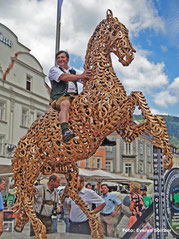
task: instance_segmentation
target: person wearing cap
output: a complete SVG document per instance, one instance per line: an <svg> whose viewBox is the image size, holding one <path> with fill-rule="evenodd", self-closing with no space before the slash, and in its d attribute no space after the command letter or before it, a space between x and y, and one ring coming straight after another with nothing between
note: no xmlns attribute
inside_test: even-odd
<svg viewBox="0 0 179 239"><path fill-rule="evenodd" d="M102 227L102 231L105 236L113 237L113 230L114 216L115 216L122 205L122 203L118 197L114 194L108 192L109 190L109 188L107 184L103 184L101 185L102 197L106 203L106 205L100 213L100 218Z"/></svg>
<svg viewBox="0 0 179 239"><path fill-rule="evenodd" d="M141 184L140 189L140 193L143 198L146 209L147 208L152 204L152 202L150 198L150 197L147 196L147 188L145 184Z"/></svg>
<svg viewBox="0 0 179 239"><path fill-rule="evenodd" d="M67 51L61 50L56 53L56 60L57 66L54 66L50 68L49 72L48 77L51 83L50 98L52 108L58 111L59 111L59 119L61 126L62 136L63 142L67 142L72 139L75 135L73 131L69 129L68 125L69 117L69 111L70 105L75 96L75 95L79 94L78 85L80 83L84 84L83 83L91 77L91 70L87 70L82 72L78 70L74 69L68 65L69 61L69 55ZM117 142L105 138L103 142L102 141L102 146L115 146ZM82 88L82 84L81 86L79 88Z"/></svg>

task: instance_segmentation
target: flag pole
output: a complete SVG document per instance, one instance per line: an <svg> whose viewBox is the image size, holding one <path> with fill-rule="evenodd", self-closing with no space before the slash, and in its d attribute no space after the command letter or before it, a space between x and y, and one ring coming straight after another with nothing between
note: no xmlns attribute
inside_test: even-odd
<svg viewBox="0 0 179 239"><path fill-rule="evenodd" d="M56 38L55 53L55 57L56 55L56 53L59 51L60 47L60 38L61 22L61 9L63 0L57 0L57 16L56 31ZM55 58L55 65L56 63L56 57Z"/></svg>

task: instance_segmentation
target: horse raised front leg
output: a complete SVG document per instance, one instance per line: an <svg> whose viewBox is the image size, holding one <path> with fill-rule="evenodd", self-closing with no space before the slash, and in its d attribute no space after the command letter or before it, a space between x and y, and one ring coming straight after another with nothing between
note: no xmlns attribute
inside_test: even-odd
<svg viewBox="0 0 179 239"><path fill-rule="evenodd" d="M81 198L78 194L77 186L78 174L78 170L76 166L75 170L73 167L73 171L69 172L68 173L66 176L68 187L68 194L71 198L80 208L85 214L88 217L89 223L91 230L91 236L94 238L102 238L104 237L101 229L101 224L98 219L95 213L89 209L89 208Z"/></svg>
<svg viewBox="0 0 179 239"><path fill-rule="evenodd" d="M157 115L152 115L145 98L142 92L132 92L130 98L129 96L129 101L132 101L132 112L134 105L139 106L139 110L140 108L145 122L138 125L134 124L132 121L126 122L125 129L121 129L117 130L117 131L126 142L131 142L141 134L145 132L149 131L153 138L153 140L152 144L156 146L156 147L160 147L163 151L164 159L164 168L169 170L172 166L172 155L168 136L166 124L162 117Z"/></svg>

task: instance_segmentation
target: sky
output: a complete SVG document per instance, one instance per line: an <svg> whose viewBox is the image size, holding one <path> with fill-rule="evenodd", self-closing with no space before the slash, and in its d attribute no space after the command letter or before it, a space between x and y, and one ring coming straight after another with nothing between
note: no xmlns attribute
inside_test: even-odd
<svg viewBox="0 0 179 239"><path fill-rule="evenodd" d="M136 51L135 57L133 61L128 67L124 67L118 62L116 57L112 55L113 67L118 77L124 86L128 95L132 91L142 91L153 114L163 114L179 116L179 16L179 0L95 0L63 0L61 12L60 49L67 50L70 55L70 65L78 69L83 69L85 55L88 42L94 30L101 20L105 18L107 9L111 9L114 16L128 28L130 40ZM35 56L42 66L46 75L48 75L49 68L54 65L55 57L56 26L57 12L57 0L0 0L0 22L8 27L18 37L18 41L27 47L31 49L31 54Z"/></svg>

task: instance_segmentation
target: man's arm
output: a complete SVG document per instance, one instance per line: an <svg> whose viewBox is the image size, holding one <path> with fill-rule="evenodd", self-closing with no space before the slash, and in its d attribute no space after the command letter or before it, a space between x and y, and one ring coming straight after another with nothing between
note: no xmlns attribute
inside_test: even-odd
<svg viewBox="0 0 179 239"><path fill-rule="evenodd" d="M3 231L3 210L1 210L0 213L0 237L2 235Z"/></svg>
<svg viewBox="0 0 179 239"><path fill-rule="evenodd" d="M122 205L122 203L118 205L115 210L111 215L111 216L115 216L121 207Z"/></svg>
<svg viewBox="0 0 179 239"><path fill-rule="evenodd" d="M81 74L77 75L65 73L61 74L59 78L59 82L60 80L65 81L70 81L81 80L79 79L83 80L87 79L91 77L91 71L87 70L89 71L85 71Z"/></svg>
<svg viewBox="0 0 179 239"><path fill-rule="evenodd" d="M95 208L93 211L94 213L98 213L100 211L105 207L106 203L105 202Z"/></svg>

